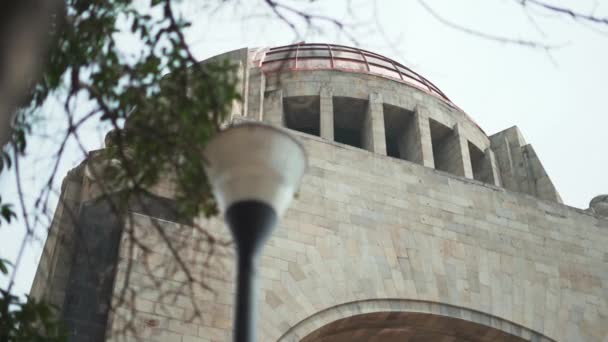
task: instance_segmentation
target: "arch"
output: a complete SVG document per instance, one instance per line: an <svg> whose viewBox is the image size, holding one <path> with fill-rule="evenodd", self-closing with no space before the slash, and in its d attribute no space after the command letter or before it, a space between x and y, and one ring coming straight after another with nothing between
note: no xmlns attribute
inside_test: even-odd
<svg viewBox="0 0 608 342"><path fill-rule="evenodd" d="M370 299L340 304L318 312L302 320L293 326L279 338L276 342L318 342L341 341L359 341L353 337L359 335L360 341L375 340L371 337L382 337L384 341L414 341L433 340L447 337L446 341L467 341L474 342L497 341L507 341L511 342L530 341L549 342L554 340L528 328L492 315L478 311L442 303L426 301L402 299Z"/></svg>

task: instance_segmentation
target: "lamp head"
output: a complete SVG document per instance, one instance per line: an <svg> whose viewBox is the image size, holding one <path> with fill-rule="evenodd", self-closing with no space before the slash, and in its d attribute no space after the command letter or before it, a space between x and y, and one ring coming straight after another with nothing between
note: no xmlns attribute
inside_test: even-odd
<svg viewBox="0 0 608 342"><path fill-rule="evenodd" d="M235 125L217 134L207 145L204 152L207 164L206 171L211 187L221 211L225 213L235 204L245 201L252 201L268 205L274 212L277 217L281 217L289 206L304 174L307 164L306 154L302 145L293 137L284 130L262 123L256 122Z"/></svg>

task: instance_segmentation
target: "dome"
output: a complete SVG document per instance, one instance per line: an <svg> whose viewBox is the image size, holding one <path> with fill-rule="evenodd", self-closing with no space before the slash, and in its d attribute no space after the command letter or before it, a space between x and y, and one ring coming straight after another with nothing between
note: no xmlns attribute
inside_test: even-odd
<svg viewBox="0 0 608 342"><path fill-rule="evenodd" d="M396 61L376 53L358 48L335 44L305 43L299 43L290 45L261 49L255 52L254 65L261 67L264 73L268 73L286 71L337 70L341 71L372 74L408 84L439 98L451 106L458 108L437 86L423 76Z"/></svg>

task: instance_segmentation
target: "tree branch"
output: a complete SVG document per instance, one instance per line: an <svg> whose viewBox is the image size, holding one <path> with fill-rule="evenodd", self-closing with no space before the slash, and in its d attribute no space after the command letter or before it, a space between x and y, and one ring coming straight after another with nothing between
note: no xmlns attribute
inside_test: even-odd
<svg viewBox="0 0 608 342"><path fill-rule="evenodd" d="M545 9L554 12L562 14L570 17L575 20L582 20L598 24L604 25L608 25L608 17L598 17L592 14L586 14L572 10L573 9L553 5L537 0L515 0L521 5L525 7L528 3Z"/></svg>
<svg viewBox="0 0 608 342"><path fill-rule="evenodd" d="M537 41L520 39L490 34L463 26L455 23L444 18L423 0L418 0L421 6L432 16L441 23L453 29L481 38L502 43L518 45L530 48L546 50L550 50L558 47L559 46L545 44Z"/></svg>
<svg viewBox="0 0 608 342"><path fill-rule="evenodd" d="M298 37L302 37L295 24L286 17L281 11L282 10L295 15L305 22L308 28L315 27L314 21L326 22L333 26L341 32L346 35L348 39L352 41L356 45L360 45L354 35L350 34L346 29L345 31L346 26L343 22L333 17L323 15L313 14L296 8L274 0L263 0L270 8L275 15L295 32Z"/></svg>

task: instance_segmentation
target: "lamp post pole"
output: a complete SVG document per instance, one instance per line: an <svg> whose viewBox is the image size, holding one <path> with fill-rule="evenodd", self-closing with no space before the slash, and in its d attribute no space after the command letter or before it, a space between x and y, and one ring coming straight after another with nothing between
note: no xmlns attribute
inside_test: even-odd
<svg viewBox="0 0 608 342"><path fill-rule="evenodd" d="M209 142L204 151L206 162L205 171L220 210L224 212L225 219L235 241L237 256L237 283L234 309L233 342L256 342L257 292L257 266L259 255L267 239L271 234L278 220L287 209L306 169L306 154L301 144L285 131L262 123L247 123L231 127L221 132Z"/></svg>
<svg viewBox="0 0 608 342"><path fill-rule="evenodd" d="M237 249L237 281L235 315L233 334L234 342L250 342L255 341L256 333L256 322L258 282L257 268L259 255L267 238L272 232L277 220L274 210L266 204L256 201L243 201L233 204L227 211L225 217L233 236Z"/></svg>

